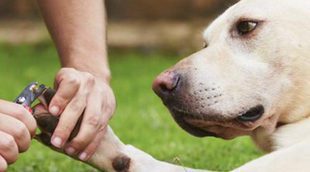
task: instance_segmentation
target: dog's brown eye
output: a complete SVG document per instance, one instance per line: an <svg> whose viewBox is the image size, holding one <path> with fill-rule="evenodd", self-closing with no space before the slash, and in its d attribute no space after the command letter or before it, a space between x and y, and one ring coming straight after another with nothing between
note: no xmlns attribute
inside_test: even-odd
<svg viewBox="0 0 310 172"><path fill-rule="evenodd" d="M256 28L258 24L257 22L253 21L242 21L238 23L236 27L237 27L237 30L240 35L244 35L248 34L256 29Z"/></svg>

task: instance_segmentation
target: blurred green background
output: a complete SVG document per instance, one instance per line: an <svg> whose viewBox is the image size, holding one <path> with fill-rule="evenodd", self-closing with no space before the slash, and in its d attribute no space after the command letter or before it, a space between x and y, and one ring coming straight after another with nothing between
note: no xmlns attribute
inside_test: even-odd
<svg viewBox="0 0 310 172"><path fill-rule="evenodd" d="M205 26L218 14L229 6L234 1L214 0L162 0L154 1L132 0L106 0L109 17L108 31L109 47L109 59L113 77L112 84L118 104L116 112L111 122L112 127L123 142L133 145L149 153L158 159L181 165L212 170L222 170L227 171L261 155L249 138L244 137L228 141L212 138L194 138L179 128L159 99L151 90L151 84L156 75L182 58L199 49L202 45L201 34ZM35 1L15 0L0 0L0 81L0 99L13 100L29 82L36 81L52 86L55 73L59 70L60 66L58 62L56 51L39 16ZM87 171L97 171L92 168L63 155L54 152L34 141L30 150L22 154L17 162L9 167L10 172L33 172L42 171L51 172L74 171L78 172Z"/></svg>

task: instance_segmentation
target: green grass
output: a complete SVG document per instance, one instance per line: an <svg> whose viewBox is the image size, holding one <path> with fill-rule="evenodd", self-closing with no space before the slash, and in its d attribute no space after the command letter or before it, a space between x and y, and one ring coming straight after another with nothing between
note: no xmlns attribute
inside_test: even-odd
<svg viewBox="0 0 310 172"><path fill-rule="evenodd" d="M120 138L125 142L133 145L149 153L158 159L196 168L200 168L214 170L230 170L248 161L257 157L261 154L247 137L240 138L230 141L225 141L213 138L196 138L191 136L178 127L162 104L159 98L155 96L151 89L151 85L152 81L156 75L179 60L175 55L170 55L158 53L148 54L126 52L120 53L111 51L110 56L110 62L113 75L112 86L115 92L118 104L116 113L111 122L112 127ZM40 45L24 45L16 46L0 45L0 98L8 100L13 100L23 88L27 84L32 81L38 81L52 86L54 76L59 68L59 64L57 60L57 55L52 45L48 44ZM22 154L19 159L15 164L11 165L8 171L16 172L25 171L23 172L44 171L50 172L71 171L79 172L86 171L97 171L88 166L52 151L33 140L31 148L27 152Z"/></svg>

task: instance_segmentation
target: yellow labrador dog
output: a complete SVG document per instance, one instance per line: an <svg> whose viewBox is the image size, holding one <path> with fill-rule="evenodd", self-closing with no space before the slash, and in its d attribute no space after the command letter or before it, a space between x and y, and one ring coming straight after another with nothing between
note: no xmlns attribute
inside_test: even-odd
<svg viewBox="0 0 310 172"><path fill-rule="evenodd" d="M177 123L188 132L198 137L212 136L230 139L243 135L250 135L258 146L270 153L244 165L234 171L248 172L262 171L266 172L303 171L310 171L310 41L310 1L306 0L243 0L230 8L210 25L203 35L206 45L204 49L186 58L157 77L153 85L153 89L161 98L170 111ZM170 172L199 171L159 161L142 151L132 146L123 144L110 128L94 156L89 160L89 164L101 170L112 172Z"/></svg>

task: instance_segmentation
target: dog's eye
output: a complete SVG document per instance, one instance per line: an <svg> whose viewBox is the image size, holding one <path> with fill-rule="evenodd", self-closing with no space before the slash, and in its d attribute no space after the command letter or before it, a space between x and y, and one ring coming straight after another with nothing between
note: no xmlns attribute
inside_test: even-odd
<svg viewBox="0 0 310 172"><path fill-rule="evenodd" d="M236 27L238 32L240 35L244 35L248 34L256 29L256 28L258 24L258 22L252 21L242 21L238 23Z"/></svg>
<svg viewBox="0 0 310 172"><path fill-rule="evenodd" d="M260 119L260 118L264 113L264 107L262 105L258 105L258 106L252 108L242 115L236 118L240 121L245 122L253 122L259 119Z"/></svg>
<svg viewBox="0 0 310 172"><path fill-rule="evenodd" d="M203 48L207 48L208 47L208 43L204 42L203 44Z"/></svg>

